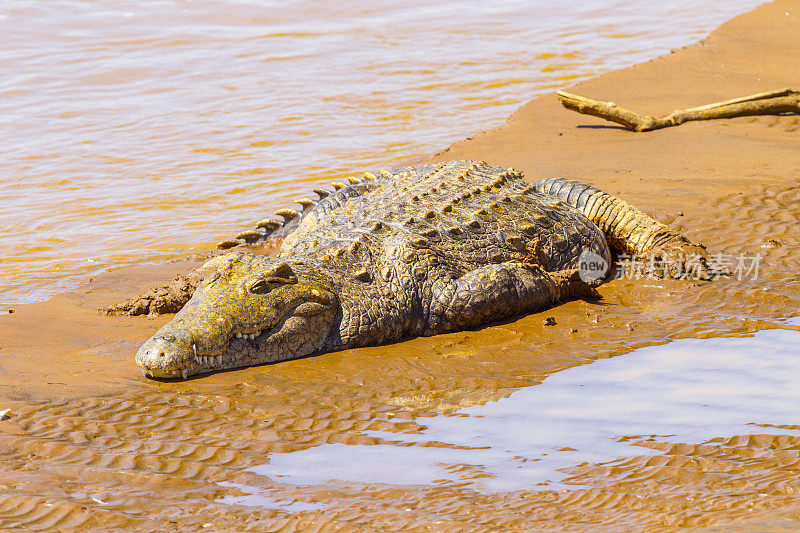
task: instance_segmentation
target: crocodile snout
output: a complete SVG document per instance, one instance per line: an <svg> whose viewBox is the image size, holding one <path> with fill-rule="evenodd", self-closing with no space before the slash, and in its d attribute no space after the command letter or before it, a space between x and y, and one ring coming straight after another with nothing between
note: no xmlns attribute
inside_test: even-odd
<svg viewBox="0 0 800 533"><path fill-rule="evenodd" d="M192 343L187 339L180 339L168 334L161 334L153 337L140 347L136 356L136 361L146 376L167 378L176 377L185 377L192 362Z"/></svg>

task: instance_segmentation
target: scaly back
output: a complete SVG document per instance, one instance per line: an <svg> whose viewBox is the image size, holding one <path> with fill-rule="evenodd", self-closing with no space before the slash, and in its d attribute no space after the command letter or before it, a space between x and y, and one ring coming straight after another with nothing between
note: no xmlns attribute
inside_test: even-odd
<svg viewBox="0 0 800 533"><path fill-rule="evenodd" d="M375 254L392 256L394 249L409 241L415 247L432 249L461 273L484 265L513 260L539 264L550 271L574 268L581 251L589 249L605 257L609 256L605 240L598 228L576 210L554 197L540 193L522 179L522 174L512 169L501 169L482 162L457 161L435 165L401 169L377 175L367 174L364 180L341 188L303 212L296 227L286 236L279 255L310 261L336 262L338 272L342 265L355 265L356 270L367 263L376 263Z"/></svg>

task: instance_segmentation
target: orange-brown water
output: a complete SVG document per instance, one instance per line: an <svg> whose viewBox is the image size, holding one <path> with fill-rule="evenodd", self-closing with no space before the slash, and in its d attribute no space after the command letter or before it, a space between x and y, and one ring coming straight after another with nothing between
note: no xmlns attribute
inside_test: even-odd
<svg viewBox="0 0 800 533"><path fill-rule="evenodd" d="M418 158L467 135L498 125L518 106L535 95L608 70L640 62L699 39L724 20L760 4L759 0L699 3L686 0L657 3L593 1L555 4L543 1L497 4L490 2L349 2L335 4L195 0L191 1L89 2L76 0L17 1L0 4L0 137L3 163L0 185L0 306L44 299L110 267L172 257L230 236L319 183L349 172Z"/></svg>

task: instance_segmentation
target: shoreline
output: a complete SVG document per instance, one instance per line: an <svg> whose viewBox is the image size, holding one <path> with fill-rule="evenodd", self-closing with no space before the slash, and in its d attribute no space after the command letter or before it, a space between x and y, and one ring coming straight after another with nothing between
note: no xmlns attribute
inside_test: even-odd
<svg viewBox="0 0 800 533"><path fill-rule="evenodd" d="M169 318L99 316L96 309L122 300L199 264L200 258L114 270L73 291L36 303L13 306L15 313L0 315L0 409L11 409L11 417L0 421L0 434L15 439L8 447L32 472L43 456L52 461L35 471L42 486L64 483L74 473L59 471L62 449L73 468L99 472L109 434L126 444L130 462L118 467L148 490L166 491L163 503L146 502L154 511L148 519L137 515L144 498L138 494L101 512L122 529L140 528L169 516L191 488L194 506L209 505L180 524L188 529L206 521L218 530L291 523L299 528L326 525L380 526L386 518L413 528L438 518L435 502L490 519L497 509L518 509L529 521L509 524L510 529L585 527L615 529L614 513L633 529L716 526L796 517L797 508L785 489L758 493L760 514L752 510L752 498L735 481L721 485L712 472L691 469L691 464L713 460L687 453L686 474L664 468L661 484L644 477L609 482L602 464L585 466L584 483L567 494L541 489L487 495L444 484L364 491L339 486L295 487L276 481L265 487L289 501L338 501L290 514L250 508L217 507L214 499L230 493L219 481L247 483L246 470L271 453L292 452L330 443L378 444L387 442L368 433L418 431L417 417L456 413L463 407L496 401L565 369L677 339L751 335L763 329L800 329L783 320L797 315L800 298L800 115L750 117L692 123L647 133L633 133L609 123L563 109L552 93L527 102L500 128L475 135L417 163L476 158L524 171L527 180L559 175L581 180L616 195L719 254L760 254L760 276L701 283L666 280L616 279L600 287L601 302L573 301L551 309L474 330L224 372L178 382L157 382L142 377L132 358L140 344ZM796 73L800 55L800 2L778 0L726 22L702 41L654 60L579 83L569 91L652 115L782 87L800 88ZM114 466L93 478L73 475L102 494L113 479L121 490L132 478L115 478ZM380 501L389 507L362 522L365 507ZM69 510L86 504L69 495L53 497ZM788 475L779 456L764 476ZM782 441L758 454L796 452ZM745 456L755 445L745 438L737 449ZM30 494L20 481L8 493ZM557 326L544 327L543 317L554 316ZM169 451L151 451L152 441Z"/></svg>
<svg viewBox="0 0 800 533"><path fill-rule="evenodd" d="M736 194L750 194L755 185L782 187L793 178L787 171L800 168L800 155L794 133L800 129L798 117L752 117L691 123L654 132L633 133L607 122L563 109L552 93L527 102L499 128L467 138L434 155L411 162L424 163L460 159L482 160L523 170L528 181L558 174L584 181L622 198L662 221L684 231L689 238L706 244L710 251L734 251L734 246L744 244L708 230L720 213L709 212L708 204ZM791 78L791 67L799 53L788 50L779 61L768 61L781 46L800 33L791 1L777 1L726 22L702 41L642 64L609 73L571 87L569 91L603 100L614 100L625 107L653 115L800 82ZM112 271L75 290L62 293L46 301L13 306L14 314L0 315L0 338L7 339L0 347L16 371L32 367L14 359L25 358L24 353L64 354L64 346L71 344L79 351L105 342L111 353L126 352L132 367L132 344L144 339L169 317L151 319L94 316L92 309L120 301L137 292L165 282L198 262L189 258ZM41 317L47 317L55 337L35 342L22 332L35 331ZM116 345L113 336L87 334L91 329L125 331ZM68 316L80 317L81 335L71 329ZM114 379L136 379L128 367L123 373L113 372ZM747 252L758 253L762 242L749 242ZM600 293L615 294L606 283ZM747 76L748 66L757 65L756 72ZM73 343L64 342L71 337L81 338Z"/></svg>
<svg viewBox="0 0 800 533"><path fill-rule="evenodd" d="M150 261L170 260L213 246L322 185L368 170L432 154L480 129L495 129L530 98L611 70L631 66L701 39L721 23L756 6L766 0L676 1L645 7L632 0L573 3L556 9L541 3L516 3L503 6L446 2L433 9L441 16L433 32L426 3L385 5L379 10L356 3L336 14L290 5L279 18L258 16L265 8L257 2L236 10L237 0L171 5L159 11L157 2L142 2L126 12L126 28L138 35L172 34L176 39L147 38L128 41L116 39L115 10L89 10L80 19L68 16L71 10L41 8L54 16L19 7L0 12L0 23L39 36L14 54L11 46L0 58L15 89L5 97L7 126L21 134L8 137L5 177L0 184L0 248L10 251L0 272L0 307L38 302L81 286L88 278L120 266L137 266L145 256ZM105 94L116 111L98 110L96 99ZM133 73L118 62L118 53L134 58ZM314 31L286 32L284 25L303 29L310 21ZM69 32L82 28L76 42ZM218 17L225 22L218 29L212 21ZM66 55L48 53L63 48ZM197 62L185 60L197 53Z"/></svg>

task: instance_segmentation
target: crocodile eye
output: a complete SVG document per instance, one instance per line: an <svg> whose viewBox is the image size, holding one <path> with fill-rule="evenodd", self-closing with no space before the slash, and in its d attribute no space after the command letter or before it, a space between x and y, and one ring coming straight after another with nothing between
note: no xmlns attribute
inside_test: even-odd
<svg viewBox="0 0 800 533"><path fill-rule="evenodd" d="M269 292L275 285L268 279L262 278L257 280L250 284L248 291L255 294L264 294Z"/></svg>
<svg viewBox="0 0 800 533"><path fill-rule="evenodd" d="M267 269L253 276L252 280L248 285L249 292L256 294L262 294L267 293L278 286L297 283L298 279L288 264L281 262L272 265Z"/></svg>
<svg viewBox="0 0 800 533"><path fill-rule="evenodd" d="M264 294L269 292L279 286L295 283L297 279L289 279L280 277L271 276L267 277L258 278L249 285L249 292L256 294Z"/></svg>

